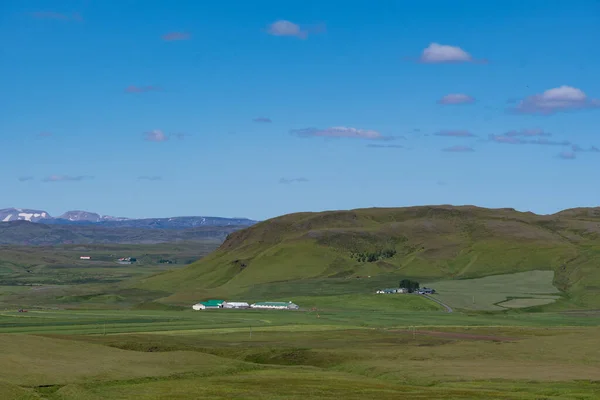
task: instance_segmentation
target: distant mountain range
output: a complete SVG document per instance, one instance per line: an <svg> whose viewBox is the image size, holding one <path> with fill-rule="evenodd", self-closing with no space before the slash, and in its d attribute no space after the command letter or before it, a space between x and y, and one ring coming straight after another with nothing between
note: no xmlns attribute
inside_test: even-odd
<svg viewBox="0 0 600 400"><path fill-rule="evenodd" d="M256 221L245 218L232 218L197 216L188 216L165 218L150 218L138 219L101 215L97 213L77 210L73 211L69 211L57 217L53 217L48 213L42 210L25 209L17 208L9 208L5 209L0 209L0 222L26 221L51 225L92 225L104 227L123 228L168 229L186 229L200 227L224 227L228 226L245 227L253 225Z"/></svg>

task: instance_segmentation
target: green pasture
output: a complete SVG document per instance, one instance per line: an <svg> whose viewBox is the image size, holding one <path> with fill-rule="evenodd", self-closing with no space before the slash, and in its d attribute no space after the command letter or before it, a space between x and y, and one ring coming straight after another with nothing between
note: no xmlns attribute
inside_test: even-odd
<svg viewBox="0 0 600 400"><path fill-rule="evenodd" d="M485 311L537 306L551 303L560 298L560 292L553 285L554 271L530 271L511 274L494 275L482 278L439 281L427 283L437 291L435 297L452 307L470 310L481 310Z"/></svg>
<svg viewBox="0 0 600 400"><path fill-rule="evenodd" d="M188 399L270 399L338 398L359 399L372 398L395 399L408 396L420 399L595 399L600 393L600 353L594 351L600 332L597 327L600 317L571 317L561 314L533 314L535 318L525 318L518 314L507 320L498 316L450 314L433 311L397 313L396 317L404 316L402 323L393 324L383 316L373 316L370 320L375 326L363 326L359 314L332 313L318 318L307 312L262 312L217 310L209 312L176 312L90 311L34 313L30 316L3 314L0 326L21 323L22 334L0 333L0 396L4 399ZM111 324L111 332L81 332L81 325ZM40 319L45 319L46 333L35 328ZM422 314L438 325L423 325ZM173 330L161 330L171 323ZM562 327L551 327L558 323L566 324Z"/></svg>

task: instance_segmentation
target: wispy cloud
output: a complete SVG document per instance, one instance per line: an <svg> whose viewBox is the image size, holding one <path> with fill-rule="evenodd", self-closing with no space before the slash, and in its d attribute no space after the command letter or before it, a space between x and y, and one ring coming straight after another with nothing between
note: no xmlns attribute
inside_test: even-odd
<svg viewBox="0 0 600 400"><path fill-rule="evenodd" d="M83 175L81 176L59 175L51 175L47 177L42 179L43 182L57 182L74 181L78 181L89 180L95 178L92 176L87 176Z"/></svg>
<svg viewBox="0 0 600 400"><path fill-rule="evenodd" d="M460 47L448 45L443 45L438 43L432 42L428 47L424 49L419 59L421 63L437 64L438 63L464 63L485 62L485 60L476 60L467 52Z"/></svg>
<svg viewBox="0 0 600 400"><path fill-rule="evenodd" d="M49 11L37 11L30 14L33 18L38 19L57 20L70 21L68 20L77 21L83 21L82 15L78 12L71 13L69 14L57 12Z"/></svg>
<svg viewBox="0 0 600 400"><path fill-rule="evenodd" d="M444 130L446 131L441 131L433 134L437 136L452 137L475 137L476 135L469 131L465 130Z"/></svg>
<svg viewBox="0 0 600 400"><path fill-rule="evenodd" d="M402 145L388 144L367 144L366 147L373 148L404 148L406 147Z"/></svg>
<svg viewBox="0 0 600 400"><path fill-rule="evenodd" d="M504 134L504 136L515 137L545 137L552 136L552 134L544 131L541 129L536 128L534 129L524 129L519 131L515 130L509 131Z"/></svg>
<svg viewBox="0 0 600 400"><path fill-rule="evenodd" d="M557 141L551 140L544 138L526 139L515 133L509 133L501 135L489 135L489 140L496 143L506 144L521 145L529 144L534 145L566 146L572 145L570 141Z"/></svg>
<svg viewBox="0 0 600 400"><path fill-rule="evenodd" d="M22 176L18 178L18 181L22 182L34 180L34 177L32 176Z"/></svg>
<svg viewBox="0 0 600 400"><path fill-rule="evenodd" d="M349 127L332 127L324 129L310 128L291 130L291 133L300 137L317 137L340 138L350 138L372 140L393 140L397 137L383 135L377 131L373 130L360 129Z"/></svg>
<svg viewBox="0 0 600 400"><path fill-rule="evenodd" d="M575 144L571 146L571 150L574 152L592 152L596 153L600 152L600 148L599 148L595 146L591 146L588 148L583 148L578 145Z"/></svg>
<svg viewBox="0 0 600 400"><path fill-rule="evenodd" d="M168 140L169 138L165 133L160 130L154 130L147 132L143 133L144 140L154 142L163 142Z"/></svg>
<svg viewBox="0 0 600 400"><path fill-rule="evenodd" d="M308 182L308 179L303 177L298 177L300 178L280 178L279 183L282 184L301 183Z"/></svg>
<svg viewBox="0 0 600 400"><path fill-rule="evenodd" d="M162 39L165 41L177 41L188 40L191 38L191 34L190 34L186 32L170 32L163 35L162 34Z"/></svg>
<svg viewBox="0 0 600 400"><path fill-rule="evenodd" d="M468 146L464 146L456 145L458 146L453 146L442 149L442 151L447 152L474 152L474 149Z"/></svg>
<svg viewBox="0 0 600 400"><path fill-rule="evenodd" d="M42 132L36 135L38 136L36 137L41 138L48 138L53 136L53 133L49 132Z"/></svg>
<svg viewBox="0 0 600 400"><path fill-rule="evenodd" d="M126 93L140 93L154 91L161 91L163 90L159 87L150 85L148 86L141 86L129 85L125 90Z"/></svg>
<svg viewBox="0 0 600 400"><path fill-rule="evenodd" d="M308 31L301 29L299 25L291 22L287 20L279 20L274 22L268 26L267 31L270 35L277 36L289 36L296 37L302 39L306 39L308 35Z"/></svg>
<svg viewBox="0 0 600 400"><path fill-rule="evenodd" d="M270 118L266 117L256 117L258 118L254 118L253 121L259 123L270 123L273 121Z"/></svg>
<svg viewBox="0 0 600 400"><path fill-rule="evenodd" d="M139 175L138 180L158 181L162 180L162 177L158 176L140 176Z"/></svg>
<svg viewBox="0 0 600 400"><path fill-rule="evenodd" d="M569 86L564 85L559 87L547 90L542 93L529 96L518 102L516 106L508 109L510 111L525 114L533 114L550 115L559 112L587 109L591 109L600 108L600 99L589 98L582 90Z"/></svg>
<svg viewBox="0 0 600 400"><path fill-rule="evenodd" d="M172 136L179 140L183 140L187 137L191 136L190 134L182 133L177 133L170 135Z"/></svg>
<svg viewBox="0 0 600 400"><path fill-rule="evenodd" d="M465 94L458 93L454 94L449 94L444 96L438 100L438 104L448 105L471 104L475 102L475 98Z"/></svg>
<svg viewBox="0 0 600 400"><path fill-rule="evenodd" d="M571 160L576 159L576 155L575 152L569 151L564 151L558 154L558 158L566 160Z"/></svg>

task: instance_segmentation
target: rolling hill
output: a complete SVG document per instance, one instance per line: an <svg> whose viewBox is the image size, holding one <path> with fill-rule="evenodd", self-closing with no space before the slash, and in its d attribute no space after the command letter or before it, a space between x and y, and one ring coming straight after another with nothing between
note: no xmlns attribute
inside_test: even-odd
<svg viewBox="0 0 600 400"><path fill-rule="evenodd" d="M248 298L341 294L370 290L379 285L396 285L399 277L418 278L421 282L472 278L537 270L554 270L554 285L564 293L561 307L579 308L600 307L600 208L569 209L552 215L540 215L508 209L488 209L471 206L451 206L443 205L402 208L378 208L291 214L261 222L253 226L230 234L218 250L201 260L185 268L160 274L146 279L139 284L142 288L173 293L159 301L182 304L211 296L244 296Z"/></svg>

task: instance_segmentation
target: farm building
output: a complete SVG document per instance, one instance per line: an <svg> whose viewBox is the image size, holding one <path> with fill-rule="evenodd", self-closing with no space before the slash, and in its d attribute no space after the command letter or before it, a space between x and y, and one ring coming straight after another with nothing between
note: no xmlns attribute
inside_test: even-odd
<svg viewBox="0 0 600 400"><path fill-rule="evenodd" d="M192 307L194 310L215 309L222 308L222 306L224 302L223 300L209 300L207 301L198 303L193 305Z"/></svg>
<svg viewBox="0 0 600 400"><path fill-rule="evenodd" d="M393 294L408 293L408 290L404 288L391 288L389 289L385 289L379 290L375 293L382 294Z"/></svg>
<svg viewBox="0 0 600 400"><path fill-rule="evenodd" d="M287 302L258 302L251 305L252 308L261 309L290 309L295 310L299 309L299 306L295 304L290 301L291 302L285 303Z"/></svg>
<svg viewBox="0 0 600 400"><path fill-rule="evenodd" d="M82 260L89 260L92 258L89 256L80 256L79 258Z"/></svg>
<svg viewBox="0 0 600 400"><path fill-rule="evenodd" d="M436 292L435 290L431 288L424 287L418 290L419 295L420 294L435 294Z"/></svg>
<svg viewBox="0 0 600 400"><path fill-rule="evenodd" d="M249 308L250 308L250 305L246 302L230 302L226 301L222 303L222 308L232 309Z"/></svg>

